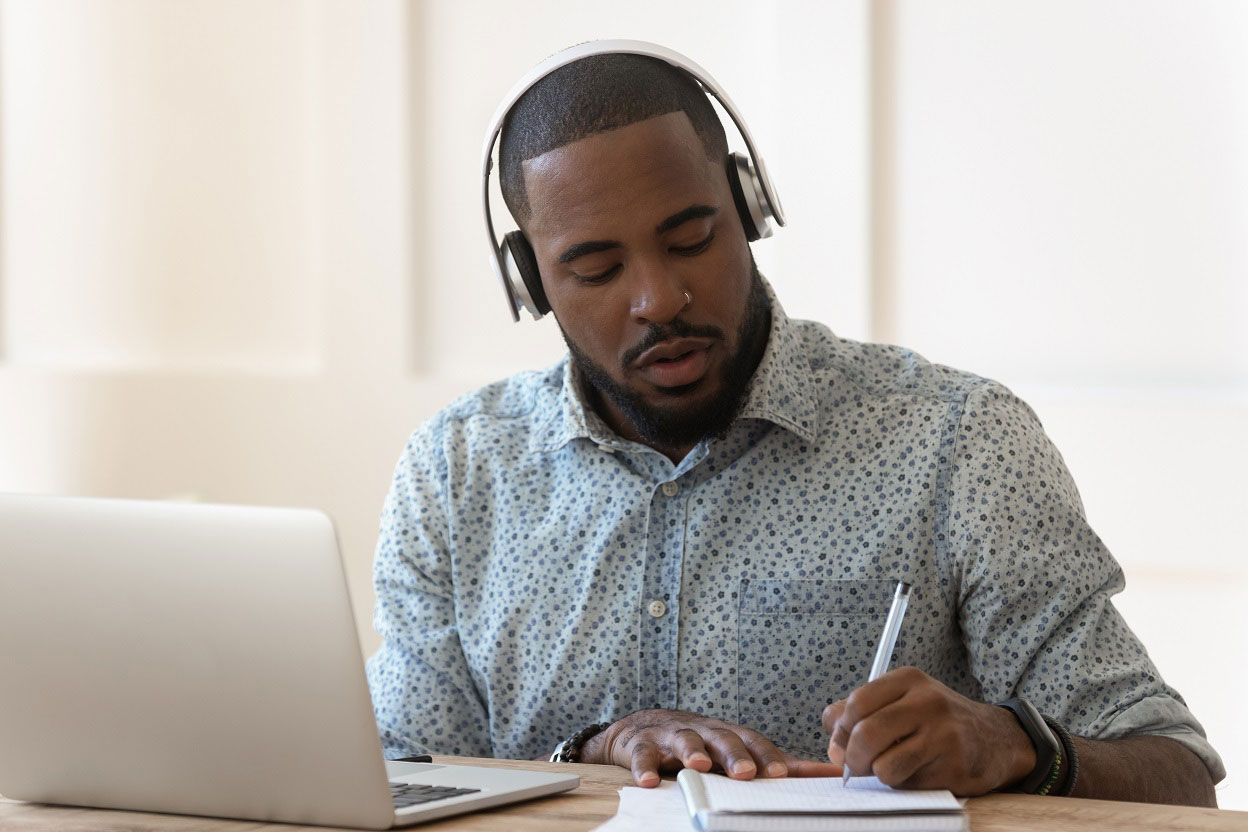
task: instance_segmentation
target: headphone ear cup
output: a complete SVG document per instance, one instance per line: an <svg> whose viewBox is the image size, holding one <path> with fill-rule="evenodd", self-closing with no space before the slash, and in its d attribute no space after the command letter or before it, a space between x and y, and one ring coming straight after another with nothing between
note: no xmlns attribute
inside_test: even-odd
<svg viewBox="0 0 1248 832"><path fill-rule="evenodd" d="M546 297L535 255L528 241L520 231L511 231L504 236L502 265L508 282L514 295L536 320L551 310Z"/></svg>
<svg viewBox="0 0 1248 832"><path fill-rule="evenodd" d="M765 201L764 190L755 170L749 159L741 154L733 152L728 155L727 164L727 177L736 207L748 241L753 242L765 237L771 236L772 229L768 219L771 213Z"/></svg>

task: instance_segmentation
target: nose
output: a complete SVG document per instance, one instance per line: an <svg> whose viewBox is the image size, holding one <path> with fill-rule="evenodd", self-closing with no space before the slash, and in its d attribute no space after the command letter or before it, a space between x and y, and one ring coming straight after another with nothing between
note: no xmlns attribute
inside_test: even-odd
<svg viewBox="0 0 1248 832"><path fill-rule="evenodd" d="M665 324L675 319L688 303L687 291L683 280L671 269L656 263L637 270L637 279L632 289L632 295L630 303L630 315L641 324Z"/></svg>

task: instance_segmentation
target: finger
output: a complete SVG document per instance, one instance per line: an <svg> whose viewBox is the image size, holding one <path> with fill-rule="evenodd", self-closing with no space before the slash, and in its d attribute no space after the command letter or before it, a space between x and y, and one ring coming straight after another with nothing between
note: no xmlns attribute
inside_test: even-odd
<svg viewBox="0 0 1248 832"><path fill-rule="evenodd" d="M658 770L662 757L661 749L654 742L639 739L632 745L630 766L635 782L642 787L656 787L660 781Z"/></svg>
<svg viewBox="0 0 1248 832"><path fill-rule="evenodd" d="M748 728L738 727L735 731L745 744L753 758L758 772L767 777L784 777L789 773L786 761L788 756L763 734Z"/></svg>
<svg viewBox="0 0 1248 832"><path fill-rule="evenodd" d="M846 700L842 699L826 705L822 713L821 719L824 730L831 735L836 723L843 712L846 704Z"/></svg>
<svg viewBox="0 0 1248 832"><path fill-rule="evenodd" d="M685 767L704 772L709 771L712 766L712 761L701 735L686 726L675 731L671 739L671 753L678 758Z"/></svg>
<svg viewBox="0 0 1248 832"><path fill-rule="evenodd" d="M939 752L931 746L929 738L921 732L916 732L886 749L876 756L870 769L880 781L891 787L905 788L913 776L936 758Z"/></svg>
<svg viewBox="0 0 1248 832"><path fill-rule="evenodd" d="M875 759L897 744L919 731L923 724L920 713L903 700L889 705L859 721L854 727L844 748L844 762L855 772L872 772Z"/></svg>
<svg viewBox="0 0 1248 832"><path fill-rule="evenodd" d="M855 725L861 720L900 698L915 686L925 683L930 678L916 668L904 667L889 672L851 692L845 701L845 706L831 733L834 742L845 749Z"/></svg>
<svg viewBox="0 0 1248 832"><path fill-rule="evenodd" d="M790 755L786 755L786 764L789 777L839 777L843 774L841 765L829 762L820 762L801 759Z"/></svg>
<svg viewBox="0 0 1248 832"><path fill-rule="evenodd" d="M736 779L752 779L758 771L757 766L750 752L740 737L734 731L724 728L704 729L702 735L707 748L711 754L713 761L720 765L729 776Z"/></svg>
<svg viewBox="0 0 1248 832"><path fill-rule="evenodd" d="M828 757L830 762L839 766L844 764L844 750L841 746L836 744L834 740L830 738L828 746Z"/></svg>
<svg viewBox="0 0 1248 832"><path fill-rule="evenodd" d="M934 758L923 764L908 778L900 783L898 788L905 789L948 789L958 796L977 796L980 792L971 793L957 787L950 777L947 762L940 753Z"/></svg>

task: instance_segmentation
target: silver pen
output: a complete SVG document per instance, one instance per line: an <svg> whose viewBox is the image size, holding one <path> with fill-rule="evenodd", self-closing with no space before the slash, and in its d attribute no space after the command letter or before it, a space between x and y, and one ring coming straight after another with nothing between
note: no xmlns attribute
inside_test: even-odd
<svg viewBox="0 0 1248 832"><path fill-rule="evenodd" d="M868 678L868 683L874 681L886 671L896 644L900 628L907 606L911 590L911 584L899 580ZM853 776L849 767L846 763L843 767L843 785Z"/></svg>

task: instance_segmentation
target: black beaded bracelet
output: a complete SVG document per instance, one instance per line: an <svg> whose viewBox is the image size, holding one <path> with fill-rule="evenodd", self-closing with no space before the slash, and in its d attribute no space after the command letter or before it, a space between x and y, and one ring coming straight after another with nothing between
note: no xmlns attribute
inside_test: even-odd
<svg viewBox="0 0 1248 832"><path fill-rule="evenodd" d="M1049 771L1043 783L1031 793L1040 796L1048 795L1053 793L1053 788L1061 772L1063 759L1063 754L1060 749L1054 758Z"/></svg>
<svg viewBox="0 0 1248 832"><path fill-rule="evenodd" d="M1055 720L1044 716L1045 722L1057 737L1062 747L1062 755L1065 759L1067 764L1067 775L1061 787L1049 793L1055 796L1070 796L1073 792L1079 773L1079 759L1075 747L1072 736L1066 728Z"/></svg>
<svg viewBox="0 0 1248 832"><path fill-rule="evenodd" d="M550 762L578 763L582 749L585 743L591 738L608 728L611 723L598 723L586 727L576 734L564 740L557 745L549 758Z"/></svg>

